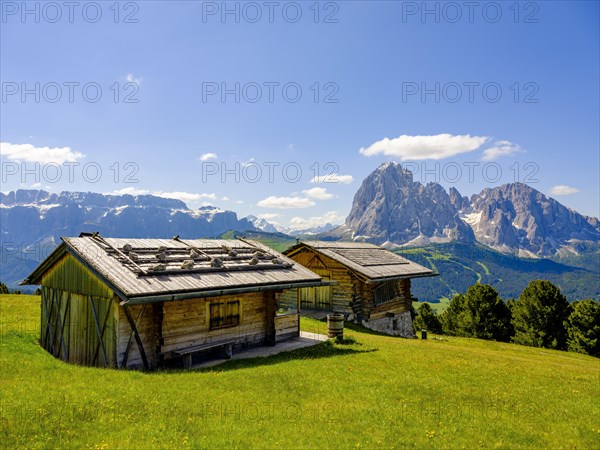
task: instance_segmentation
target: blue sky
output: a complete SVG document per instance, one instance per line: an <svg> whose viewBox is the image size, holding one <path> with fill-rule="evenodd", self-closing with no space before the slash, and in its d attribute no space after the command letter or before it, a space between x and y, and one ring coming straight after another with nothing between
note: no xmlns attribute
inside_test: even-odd
<svg viewBox="0 0 600 450"><path fill-rule="evenodd" d="M471 11L461 2L364 2L273 2L272 11L266 2L121 2L80 2L72 11L62 3L29 2L25 16L22 2L2 2L1 57L2 97L0 126L2 146L2 192L24 187L102 192L152 193L182 198L192 208L207 202L246 215L260 215L280 224L297 226L344 221L361 181L382 162L396 160L416 170L416 181L436 181L469 196L484 188L521 180L584 214L600 215L599 2L477 2ZM323 181L313 178L331 173L338 174Z"/></svg>

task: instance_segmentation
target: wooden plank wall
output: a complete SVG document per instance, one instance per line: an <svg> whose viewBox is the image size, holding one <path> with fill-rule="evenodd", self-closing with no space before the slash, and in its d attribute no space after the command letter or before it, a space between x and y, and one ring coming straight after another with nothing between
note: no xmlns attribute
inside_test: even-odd
<svg viewBox="0 0 600 450"><path fill-rule="evenodd" d="M310 249L305 249L305 251L295 254L291 258L298 263L314 271L329 270L331 274L331 279L339 284L332 287L332 308L334 312L352 313L353 290L352 289L353 285L352 276L347 267L332 259L326 256L318 254Z"/></svg>
<svg viewBox="0 0 600 450"><path fill-rule="evenodd" d="M67 253L53 265L42 277L41 284L46 287L58 289L63 291L104 298L112 298L114 294L110 288L99 280L96 276L86 269L79 261Z"/></svg>
<svg viewBox="0 0 600 450"><path fill-rule="evenodd" d="M373 289L377 284L370 285L365 283L360 287L362 300L361 305L361 317L364 319L376 319L385 317L387 313L399 314L410 310L412 306L412 299L410 291L410 279L400 279L395 282L395 287L397 295L395 299L376 306L374 300Z"/></svg>
<svg viewBox="0 0 600 450"><path fill-rule="evenodd" d="M298 304L298 288L289 289L282 292L276 293L276 297L279 308L288 308L292 312L297 312Z"/></svg>
<svg viewBox="0 0 600 450"><path fill-rule="evenodd" d="M118 299L95 297L42 286L42 293L40 345L56 357L65 361L88 366L107 367L116 367L116 335L117 331L116 316Z"/></svg>
<svg viewBox="0 0 600 450"><path fill-rule="evenodd" d="M136 324L137 330L141 339L144 350L150 369L154 369L157 365L156 348L158 341L158 328L156 323L153 305L134 305L128 306L131 317ZM118 315L118 347L117 356L119 368L143 369L143 361L141 352L134 336L123 306L119 306ZM127 362L123 364L128 345Z"/></svg>
<svg viewBox="0 0 600 450"><path fill-rule="evenodd" d="M299 314L286 314L288 315L278 316L275 318L275 322L276 342L281 342L293 338L300 336L299 321Z"/></svg>
<svg viewBox="0 0 600 450"><path fill-rule="evenodd" d="M162 336L163 342L161 349L165 356L169 357L171 352L193 346L226 339L235 339L236 344L261 344L265 341L266 327L266 316L265 299L263 293L250 293L239 295L233 295L204 299L197 299L169 302L164 303L163 310ZM213 330L209 330L208 308L207 304L211 302L222 302L239 300L241 313L240 325Z"/></svg>

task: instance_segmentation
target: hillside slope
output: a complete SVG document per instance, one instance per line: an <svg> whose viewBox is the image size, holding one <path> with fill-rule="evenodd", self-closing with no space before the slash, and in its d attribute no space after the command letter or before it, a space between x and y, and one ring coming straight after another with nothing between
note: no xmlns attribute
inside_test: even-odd
<svg viewBox="0 0 600 450"><path fill-rule="evenodd" d="M600 448L599 360L583 355L463 338L411 340L378 335L359 328L346 329L347 345L324 343L317 346L264 359L238 360L205 371L167 371L153 374L81 367L60 362L38 347L39 297L0 295L0 395L2 399L0 438L6 448L247 448L523 448ZM323 333L326 323L303 319L302 328Z"/></svg>
<svg viewBox="0 0 600 450"><path fill-rule="evenodd" d="M467 288L477 282L489 284L495 288L503 299L517 298L530 281L536 279L546 279L560 287L564 295L571 301L589 298L600 300L600 286L598 282L598 273L582 268L564 265L548 259L525 259L499 253L479 244L469 245L450 243L417 248L406 248L395 250L400 254L420 264L438 271L441 276L434 278L412 280L412 294L420 300L435 303L444 298L451 298L454 294L466 292Z"/></svg>
<svg viewBox="0 0 600 450"><path fill-rule="evenodd" d="M421 301L437 303L446 298L451 298L454 294L466 292L467 288L478 281L492 285L504 299L516 298L532 279L546 279L559 286L570 301L592 298L600 301L600 290L597 267L591 261L583 265L596 270L562 264L548 259L529 259L503 254L476 243L471 244L447 243L445 244L433 244L423 247L414 247L398 248L394 251L423 266L431 268L439 273L439 277L415 279L412 282L412 294ZM260 241L274 249L281 252L296 243L295 239L284 234L276 234L256 232L230 232L223 234L222 238L229 239L243 236Z"/></svg>

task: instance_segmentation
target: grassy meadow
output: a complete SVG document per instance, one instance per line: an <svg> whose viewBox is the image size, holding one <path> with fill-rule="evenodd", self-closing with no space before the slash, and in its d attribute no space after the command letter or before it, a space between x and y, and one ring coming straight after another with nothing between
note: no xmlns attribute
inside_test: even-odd
<svg viewBox="0 0 600 450"><path fill-rule="evenodd" d="M600 360L584 355L464 338L438 337L424 341L383 336L354 327L346 330L346 343L325 342L315 347L263 359L233 361L202 371L168 371L149 373L80 367L57 361L38 346L40 297L20 295L0 295L0 448L337 448L600 448ZM302 329L325 332L326 323L302 318Z"/></svg>

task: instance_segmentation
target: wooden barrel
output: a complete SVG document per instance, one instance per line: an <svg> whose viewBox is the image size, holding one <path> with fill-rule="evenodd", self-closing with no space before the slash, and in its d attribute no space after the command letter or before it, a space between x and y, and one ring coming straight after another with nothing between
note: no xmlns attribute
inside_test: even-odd
<svg viewBox="0 0 600 450"><path fill-rule="evenodd" d="M336 338L339 340L343 339L344 323L344 315L340 313L331 313L327 315L328 331L328 338Z"/></svg>

